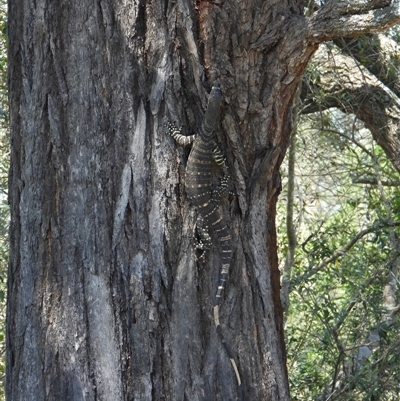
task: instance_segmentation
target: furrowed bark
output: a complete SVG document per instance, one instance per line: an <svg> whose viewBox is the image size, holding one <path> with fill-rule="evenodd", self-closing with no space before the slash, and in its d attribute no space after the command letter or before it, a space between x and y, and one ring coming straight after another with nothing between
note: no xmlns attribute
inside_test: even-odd
<svg viewBox="0 0 400 401"><path fill-rule="evenodd" d="M84 0L64 2L9 0L9 65L11 153L10 188L11 220L7 336L7 400L39 400L223 400L236 398L236 380L215 331L210 308L218 281L219 248L214 245L205 264L197 263L191 243L195 217L183 190L183 169L187 154L176 149L163 124L174 120L192 135L201 124L211 85L217 81L221 84L223 100L218 137L234 182L235 194L229 213L234 250L232 267L220 316L225 336L236 354L242 376L245 399L289 400L286 368L275 225L276 203L280 188L279 167L287 148L292 127L293 98L307 62L318 47L315 40L309 41L301 2L251 0L247 2L173 1Z"/></svg>

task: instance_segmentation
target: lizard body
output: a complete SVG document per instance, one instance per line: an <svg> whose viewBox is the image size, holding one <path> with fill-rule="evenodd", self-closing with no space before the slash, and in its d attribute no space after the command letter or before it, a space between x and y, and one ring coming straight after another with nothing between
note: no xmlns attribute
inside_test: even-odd
<svg viewBox="0 0 400 401"><path fill-rule="evenodd" d="M168 123L169 134L180 144L184 146L193 144L188 160L185 175L185 187L188 198L197 211L198 215L196 225L200 240L196 246L204 253L211 247L212 242L208 230L212 229L219 239L221 250L221 260L220 275L213 308L216 330L227 353L235 373L239 390L239 397L242 401L242 386L239 372L231 351L223 336L219 318L219 307L229 271L232 254L232 240L226 217L220 213L220 203L218 198L221 193L227 192L228 187L227 168L224 156L216 144L214 130L218 120L222 96L219 86L213 86L209 99L203 122L197 135L187 136L181 134L182 129L176 127L174 123ZM221 167L224 175L217 191L213 180L215 163Z"/></svg>

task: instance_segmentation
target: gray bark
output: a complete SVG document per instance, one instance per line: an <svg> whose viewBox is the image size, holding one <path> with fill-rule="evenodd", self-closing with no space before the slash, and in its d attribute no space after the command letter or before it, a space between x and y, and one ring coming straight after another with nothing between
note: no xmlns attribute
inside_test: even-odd
<svg viewBox="0 0 400 401"><path fill-rule="evenodd" d="M300 1L197 2L187 1L133 1L89 0L52 2L45 0L13 0L9 2L9 69L11 141L12 145L10 184L11 219L7 335L7 400L228 400L236 398L236 380L213 327L211 312L212 299L216 289L220 256L216 243L203 265L196 262L191 244L194 216L183 190L183 167L187 156L165 134L163 124L167 118L185 126L187 133L194 133L201 122L210 86L218 78L225 98L218 139L226 154L236 192L229 214L234 242L234 261L220 314L224 333L236 355L243 380L245 400L288 400L275 231L275 206L280 187L278 169L288 145L293 98L307 62L315 50L318 39L310 40Z"/></svg>
<svg viewBox="0 0 400 401"><path fill-rule="evenodd" d="M370 34L355 38L342 38L335 40L335 44L346 54L354 58L386 86L398 96L400 95L400 78L397 72L400 67L400 46L387 34L380 33L376 34Z"/></svg>

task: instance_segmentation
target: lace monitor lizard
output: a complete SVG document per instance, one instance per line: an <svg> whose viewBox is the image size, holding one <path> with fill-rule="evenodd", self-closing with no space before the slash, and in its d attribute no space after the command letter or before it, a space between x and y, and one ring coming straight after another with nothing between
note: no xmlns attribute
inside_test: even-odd
<svg viewBox="0 0 400 401"><path fill-rule="evenodd" d="M208 103L203 122L197 135L186 136L182 134L182 127L178 128L174 123L168 122L168 133L182 146L193 144L188 160L185 175L185 187L187 195L192 204L197 210L198 215L196 225L197 232L200 238L196 245L202 252L202 258L211 245L211 238L208 231L209 227L214 230L219 240L221 248L221 264L219 281L213 308L216 330L227 353L235 373L238 385L239 400L243 400L241 377L229 346L224 339L219 318L219 309L230 266L232 253L232 243L230 231L225 218L219 211L221 193L228 192L228 179L227 168L224 157L216 143L214 129L218 120L222 96L220 86L214 85L210 93ZM216 190L213 181L214 174L213 169L215 163L221 167L224 175L218 188Z"/></svg>

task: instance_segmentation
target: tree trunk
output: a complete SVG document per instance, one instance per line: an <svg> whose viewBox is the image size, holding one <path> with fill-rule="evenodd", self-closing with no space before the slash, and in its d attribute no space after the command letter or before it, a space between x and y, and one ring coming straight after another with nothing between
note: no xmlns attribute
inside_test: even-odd
<svg viewBox="0 0 400 401"><path fill-rule="evenodd" d="M228 212L235 251L220 316L225 338L229 341L241 374L246 400L289 400L285 362L275 228L275 206L280 187L278 170L289 141L293 97L306 64L320 40L332 37L332 26L326 36L317 15L307 23L299 1L180 1L79 1L13 0L9 2L9 74L12 155L10 177L11 224L7 336L7 400L235 400L236 379L213 326L211 308L218 280L220 253L217 240L203 263L197 262L191 244L195 217L184 191L184 167L188 152L179 150L162 127L166 119L175 120L191 135L201 123L210 87L218 79L224 100L218 139L226 156L234 186L234 197ZM383 27L396 23L396 19L379 19Z"/></svg>

